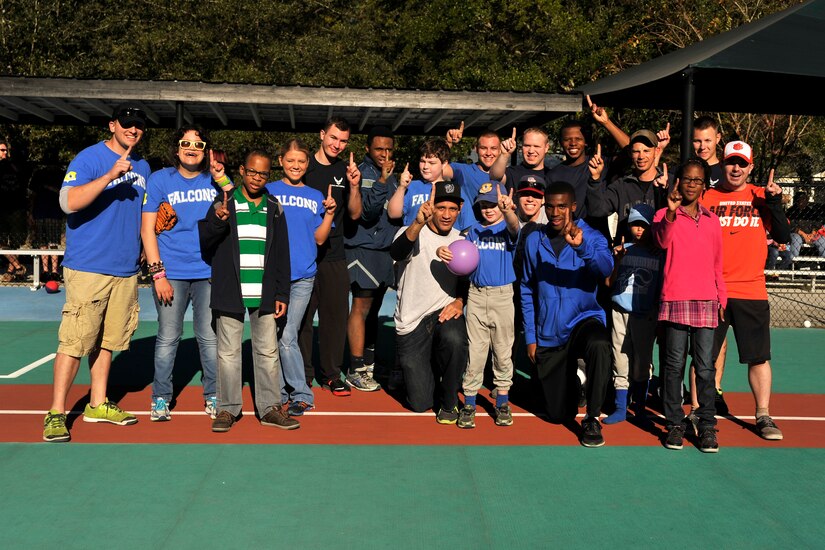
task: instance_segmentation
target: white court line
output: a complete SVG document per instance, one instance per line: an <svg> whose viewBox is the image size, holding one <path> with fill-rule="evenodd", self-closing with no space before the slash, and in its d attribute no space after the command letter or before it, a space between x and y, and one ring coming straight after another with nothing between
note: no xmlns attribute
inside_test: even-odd
<svg viewBox="0 0 825 550"><path fill-rule="evenodd" d="M56 353L52 353L18 370L6 375L0 375L0 379L12 379L17 378L22 375L32 370L45 363L47 363L52 360L56 357Z"/></svg>
<svg viewBox="0 0 825 550"><path fill-rule="evenodd" d="M433 412L416 413L412 412L383 412L349 411L328 412L322 411L305 412L304 416L356 417L418 417L432 420ZM0 411L0 415L45 415L47 410L34 410L9 409ZM776 421L825 421L825 417L787 416L771 416ZM205 411L184 411L172 410L172 416L206 416ZM512 413L514 417L527 417L540 418L531 413ZM741 420L756 421L754 416L737 416L736 419ZM140 411L130 413L137 416L149 416L149 412ZM254 411L242 411L243 416L254 416ZM73 410L67 414L81 415L83 410ZM733 417L717 416L716 418L722 420L732 420ZM490 416L486 413L476 412L477 417ZM578 414L577 418L583 418L585 414ZM660 415L652 415L661 419L665 418Z"/></svg>

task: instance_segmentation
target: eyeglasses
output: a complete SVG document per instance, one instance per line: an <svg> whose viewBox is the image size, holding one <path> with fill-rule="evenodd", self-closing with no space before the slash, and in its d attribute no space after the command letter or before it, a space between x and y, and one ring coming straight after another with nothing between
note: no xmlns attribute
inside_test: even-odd
<svg viewBox="0 0 825 550"><path fill-rule="evenodd" d="M686 184L699 186L700 185L704 185L705 182L703 178L682 178L681 182Z"/></svg>
<svg viewBox="0 0 825 550"><path fill-rule="evenodd" d="M244 175L248 175L248 176L253 178L259 176L266 180L268 180L272 172L266 171L258 171L248 167L244 166Z"/></svg>
<svg viewBox="0 0 825 550"><path fill-rule="evenodd" d="M200 151L206 149L206 142L202 141L178 140L179 147L185 149L189 148L193 148Z"/></svg>

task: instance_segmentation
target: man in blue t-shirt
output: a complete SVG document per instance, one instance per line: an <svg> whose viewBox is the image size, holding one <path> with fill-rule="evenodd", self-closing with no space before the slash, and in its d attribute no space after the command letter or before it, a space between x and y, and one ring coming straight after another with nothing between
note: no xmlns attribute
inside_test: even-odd
<svg viewBox="0 0 825 550"><path fill-rule="evenodd" d="M146 123L144 111L123 103L114 109L109 125L110 139L82 150L69 165L59 196L60 206L67 215L66 251L63 263L66 297L59 334L59 344L54 364L53 402L44 422L43 440L51 442L65 442L71 439L66 423L66 398L79 368L81 357L89 355L91 380L90 401L85 407L83 421L124 425L135 424L138 419L105 398L113 351L127 350L138 320L137 279L140 243L141 208L150 171L149 164L132 152L143 136Z"/></svg>
<svg viewBox="0 0 825 550"><path fill-rule="evenodd" d="M479 160L472 164L453 162L446 166L444 170L444 178L453 180L459 184L464 203L455 227L460 231L467 229L477 222L473 206L481 186L492 181L489 173L491 168L501 153L501 138L494 132L488 129L476 139L475 150ZM450 148L462 139L464 130L463 120L458 128L448 130L446 138L447 143Z"/></svg>

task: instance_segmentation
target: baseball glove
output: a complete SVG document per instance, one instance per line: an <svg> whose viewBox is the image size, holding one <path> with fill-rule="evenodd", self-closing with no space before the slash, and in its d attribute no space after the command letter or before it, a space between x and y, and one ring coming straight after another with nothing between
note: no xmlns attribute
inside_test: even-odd
<svg viewBox="0 0 825 550"><path fill-rule="evenodd" d="M159 206L155 226L155 232L157 236L162 232L172 229L177 224L177 216L175 211L171 205L167 202L162 202Z"/></svg>

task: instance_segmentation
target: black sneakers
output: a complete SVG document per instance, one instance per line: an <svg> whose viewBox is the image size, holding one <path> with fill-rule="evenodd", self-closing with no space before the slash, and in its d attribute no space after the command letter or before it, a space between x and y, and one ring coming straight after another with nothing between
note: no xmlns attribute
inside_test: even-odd
<svg viewBox="0 0 825 550"><path fill-rule="evenodd" d="M581 445L592 448L603 446L605 443L602 435L600 422L595 418L585 418L582 422L582 435L580 441Z"/></svg>
<svg viewBox="0 0 825 550"><path fill-rule="evenodd" d="M718 431L714 428L704 428L700 434L699 439L699 450L704 453L717 453L719 450L716 433Z"/></svg>
<svg viewBox="0 0 825 550"><path fill-rule="evenodd" d="M666 437L664 445L667 449L680 450L683 448L683 443L685 430L685 426L681 424L670 426Z"/></svg>

